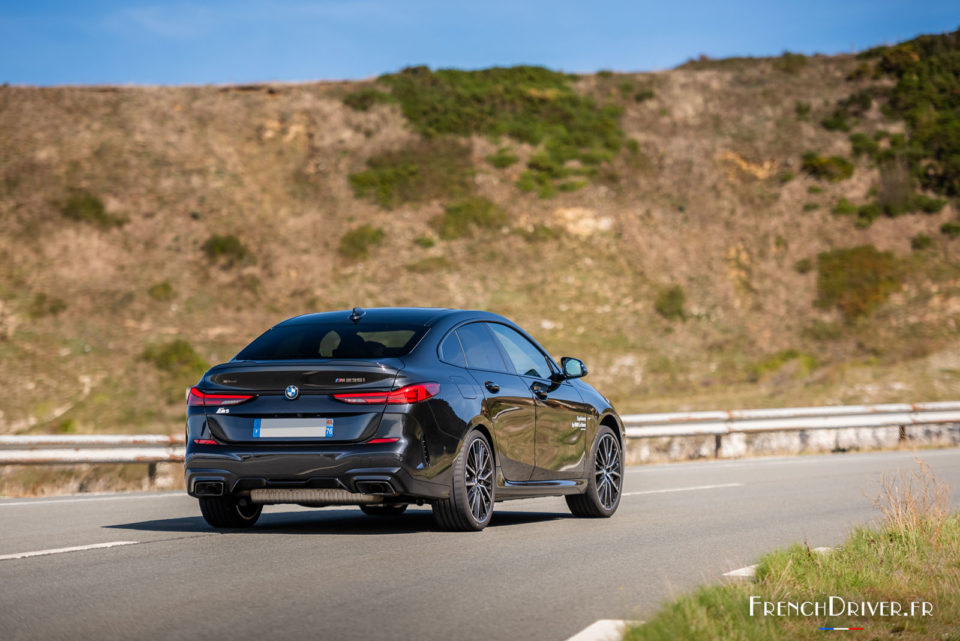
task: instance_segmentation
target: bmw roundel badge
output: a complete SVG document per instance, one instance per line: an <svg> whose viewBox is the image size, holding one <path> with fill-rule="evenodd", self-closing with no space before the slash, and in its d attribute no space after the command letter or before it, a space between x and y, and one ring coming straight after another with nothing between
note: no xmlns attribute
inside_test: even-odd
<svg viewBox="0 0 960 641"><path fill-rule="evenodd" d="M295 400L299 394L299 390L297 386L293 385L288 385L285 389L284 393L285 397L289 400Z"/></svg>

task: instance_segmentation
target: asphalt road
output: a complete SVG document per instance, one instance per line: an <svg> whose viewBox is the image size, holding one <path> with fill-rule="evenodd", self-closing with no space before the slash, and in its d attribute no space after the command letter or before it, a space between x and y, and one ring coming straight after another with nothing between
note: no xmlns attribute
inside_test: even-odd
<svg viewBox="0 0 960 641"><path fill-rule="evenodd" d="M433 640L565 639L599 618L644 618L672 595L751 563L763 552L801 540L818 547L838 544L853 525L871 521L878 516L868 497L876 493L882 473L914 468L911 453L894 452L675 464L628 468L621 510L609 521L571 518L562 499L539 499L499 504L491 525L482 533L436 532L428 508L413 509L399 519L369 518L356 509L269 508L252 531L219 534L205 526L194 500L179 494L145 494L0 501L0 639L71 639L214 639ZM960 449L921 452L940 478L960 488ZM22 553L119 542L135 543L23 558L9 558ZM960 507L960 493L954 492L953 504Z"/></svg>

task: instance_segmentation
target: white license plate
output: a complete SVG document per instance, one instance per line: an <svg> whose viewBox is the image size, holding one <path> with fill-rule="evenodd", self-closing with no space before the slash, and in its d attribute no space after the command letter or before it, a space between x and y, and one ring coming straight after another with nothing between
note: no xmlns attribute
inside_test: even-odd
<svg viewBox="0 0 960 641"><path fill-rule="evenodd" d="M253 438L288 438L299 439L334 438L334 419L314 418L307 419L255 419L253 431Z"/></svg>

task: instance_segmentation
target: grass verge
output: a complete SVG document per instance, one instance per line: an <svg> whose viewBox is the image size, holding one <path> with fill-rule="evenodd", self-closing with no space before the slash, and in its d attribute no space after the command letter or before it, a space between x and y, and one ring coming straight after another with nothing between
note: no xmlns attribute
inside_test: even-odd
<svg viewBox="0 0 960 641"><path fill-rule="evenodd" d="M692 639L792 640L821 639L824 627L860 627L868 640L907 640L934 639L946 641L960 640L960 514L949 514L948 487L933 476L928 466L918 460L919 470L884 478L876 504L882 515L880 526L857 528L840 548L826 554L818 554L803 544L766 555L757 566L755 583L705 586L666 605L647 623L629 629L624 638L631 641ZM831 598L854 604L887 602L896 603L907 613L915 602L916 616L892 615L883 616L880 612L850 616L828 616ZM763 615L762 603L827 603L825 616L804 616L792 613L783 616ZM933 610L928 616L921 616L924 601ZM753 617L750 613L751 596L756 604Z"/></svg>

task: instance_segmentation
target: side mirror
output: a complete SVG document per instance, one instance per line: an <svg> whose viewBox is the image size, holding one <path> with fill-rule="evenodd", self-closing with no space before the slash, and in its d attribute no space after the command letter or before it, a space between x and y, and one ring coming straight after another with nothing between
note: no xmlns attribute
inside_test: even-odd
<svg viewBox="0 0 960 641"><path fill-rule="evenodd" d="M568 357L561 357L561 368L565 379L573 379L582 377L588 374L588 371L584 363L579 359Z"/></svg>

